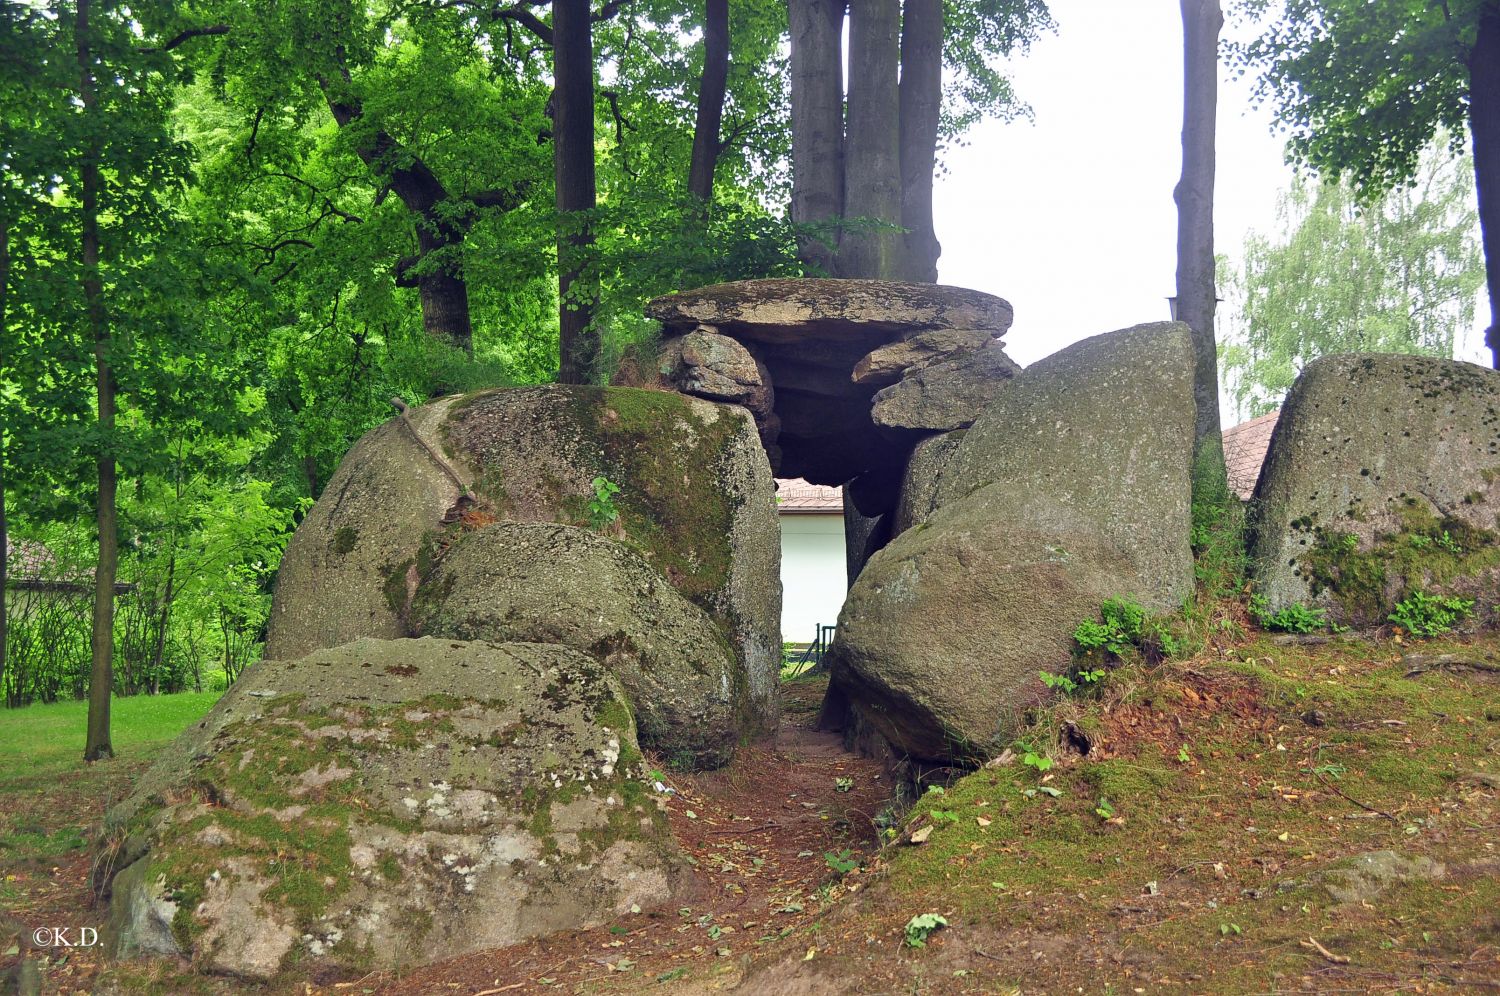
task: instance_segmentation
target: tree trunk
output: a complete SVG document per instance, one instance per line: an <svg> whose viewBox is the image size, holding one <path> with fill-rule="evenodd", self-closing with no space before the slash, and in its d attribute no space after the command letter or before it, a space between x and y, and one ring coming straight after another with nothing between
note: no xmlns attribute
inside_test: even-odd
<svg viewBox="0 0 1500 996"><path fill-rule="evenodd" d="M6 424L0 412L0 690L4 689L7 659L8 615L7 591L9 547L5 495ZM10 350L6 308L9 271L9 223L4 214L0 212L0 355Z"/></svg>
<svg viewBox="0 0 1500 996"><path fill-rule="evenodd" d="M437 253L442 255L438 266L426 265L422 275L405 280L398 272L398 282L418 286L425 332L472 355L472 327L466 282L462 274L461 252L466 230L464 225L450 217L442 217L442 208L449 195L437 176L425 163L383 130L376 129L354 149L362 161L392 190L414 217L419 253L413 263L420 262ZM363 116L363 110L357 102L335 98L325 85L325 98L336 122L342 129Z"/></svg>
<svg viewBox="0 0 1500 996"><path fill-rule="evenodd" d="M318 464L315 456L309 454L302 457L301 466L309 487L309 495L315 502L320 494L320 484L318 476Z"/></svg>
<svg viewBox="0 0 1500 996"><path fill-rule="evenodd" d="M704 63L699 90L688 185L690 192L701 201L711 202L715 169L720 150L720 135L723 105L726 93L730 46L729 0L705 0L704 43Z"/></svg>
<svg viewBox="0 0 1500 996"><path fill-rule="evenodd" d="M554 113L553 134L556 201L559 220L558 252L560 303L560 384L584 384L594 382L600 353L598 333L591 320L596 288L586 272L586 257L593 238L586 221L574 213L594 210L596 203L594 132L594 73L589 0L553 0Z"/></svg>
<svg viewBox="0 0 1500 996"><path fill-rule="evenodd" d="M1216 111L1218 66L1217 45L1223 17L1218 0L1180 0L1184 32L1185 99L1182 138L1183 162L1181 179L1174 192L1179 214L1177 248L1177 317L1191 328L1195 357L1194 393L1197 413L1194 442L1195 454L1205 442L1219 440L1220 427L1214 318L1216 299L1213 223Z"/></svg>
<svg viewBox="0 0 1500 996"><path fill-rule="evenodd" d="M899 226L902 214L899 122L900 0L851 0L849 11L850 31L848 111L846 143L844 218L872 220ZM896 229L852 231L846 227L841 237L838 270L842 277L889 279L900 275L902 236Z"/></svg>
<svg viewBox="0 0 1500 996"><path fill-rule="evenodd" d="M831 223L842 213L844 201L844 142L842 56L842 28L845 0L789 0L791 122L792 126L792 220L799 224ZM837 274L837 233L829 230L826 242L811 237L800 240L799 255L805 264L831 274Z"/></svg>
<svg viewBox="0 0 1500 996"><path fill-rule="evenodd" d="M1482 242L1485 258L1491 318L1485 341L1492 351L1492 365L1500 370L1500 4L1490 3L1481 12L1476 43L1470 55L1470 122Z"/></svg>
<svg viewBox="0 0 1500 996"><path fill-rule="evenodd" d="M941 99L942 54L944 26L942 0L905 0L900 47L899 128L901 191L901 223L905 228L902 278L920 282L936 282L941 247L935 235L932 200Z"/></svg>
<svg viewBox="0 0 1500 996"><path fill-rule="evenodd" d="M93 761L113 757L110 733L110 713L112 677L114 589L117 569L116 472L114 453L115 396L110 364L110 336L103 302L98 225L100 174L99 122L92 67L89 21L90 0L78 0L76 15L76 41L80 78L80 98L85 134L80 171L82 280L88 326L92 334L97 377L98 437L96 521L98 544L91 641L92 655L85 761Z"/></svg>

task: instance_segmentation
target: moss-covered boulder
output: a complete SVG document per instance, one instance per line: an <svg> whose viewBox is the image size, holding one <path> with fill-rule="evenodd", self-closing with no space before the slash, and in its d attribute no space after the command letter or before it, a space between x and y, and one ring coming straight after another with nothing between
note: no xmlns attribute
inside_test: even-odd
<svg viewBox="0 0 1500 996"><path fill-rule="evenodd" d="M733 684L742 691L741 736L772 728L778 711L777 680L780 656L779 530L774 503L774 484L754 420L744 409L662 390L554 386L490 390L434 403L371 432L350 453L288 547L278 582L268 638L268 657L291 657L363 636L420 635L408 614L419 587L465 533L495 522L552 523L589 528L633 553L668 583L652 590L675 593L707 613L738 661ZM595 478L606 478L619 490L602 502L594 493ZM463 496L437 463L444 462L468 490ZM700 660L717 652L717 645L701 649Z"/></svg>
<svg viewBox="0 0 1500 996"><path fill-rule="evenodd" d="M1398 355L1351 355L1322 358L1308 365L1285 401L1252 502L1252 577L1272 612L1301 603L1322 607L1333 622L1359 627L1383 625L1396 603L1416 593L1474 601L1470 624L1495 625L1500 585L1500 372L1462 362Z"/></svg>
<svg viewBox="0 0 1500 996"><path fill-rule="evenodd" d="M409 413L409 424L396 418L368 432L351 448L288 544L280 564L268 631L266 656L273 659L291 659L361 637L398 638L408 634L383 587L395 564L415 558L424 534L435 527L460 498L460 486L422 445L442 424L454 399L443 399Z"/></svg>
<svg viewBox="0 0 1500 996"><path fill-rule="evenodd" d="M1174 607L1191 591L1193 580L1189 543L1190 451L1194 418L1191 347L1186 326L1161 323L1089 339L1027 368L1008 385L944 458L932 510L870 559L849 593L831 652L834 699L853 707L860 728L874 727L900 754L931 761L982 759L1004 741L1019 710L1045 694L1037 673L1067 668L1073 629L1083 620L1096 618L1103 599L1126 594L1152 610Z"/></svg>
<svg viewBox="0 0 1500 996"><path fill-rule="evenodd" d="M559 930L596 925L631 909L669 901L681 866L661 811L639 781L634 724L620 685L593 658L564 647L423 640L361 640L289 662L262 662L247 671L207 717L174 742L107 820L124 845L117 857L106 940L117 953L181 953L202 970L269 979L290 966L322 965L356 972L420 964Z"/></svg>
<svg viewBox="0 0 1500 996"><path fill-rule="evenodd" d="M461 535L417 589L410 620L419 632L437 637L562 644L594 655L620 680L634 706L641 744L686 767L716 767L728 761L755 706L728 640L705 611L681 596L634 551L585 529L549 523L498 523Z"/></svg>

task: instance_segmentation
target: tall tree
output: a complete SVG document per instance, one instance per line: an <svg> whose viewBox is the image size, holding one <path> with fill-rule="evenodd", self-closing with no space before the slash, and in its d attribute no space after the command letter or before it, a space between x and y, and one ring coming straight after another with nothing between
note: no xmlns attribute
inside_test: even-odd
<svg viewBox="0 0 1500 996"><path fill-rule="evenodd" d="M1500 0L1403 0L1378 4L1357 0L1285 0L1280 13L1261 37L1231 47L1243 65L1259 67L1258 93L1273 100L1279 120L1290 129L1289 156L1325 175L1350 177L1361 199L1373 204L1389 189L1412 181L1422 152L1441 127L1452 136L1452 152L1462 151L1465 128L1470 135L1492 318L1486 337L1496 367L1500 367ZM1244 0L1251 16L1266 17L1271 9L1271 0Z"/></svg>
<svg viewBox="0 0 1500 996"><path fill-rule="evenodd" d="M590 0L554 0L552 32L555 88L553 102L553 143L556 197L559 220L558 248L560 315L560 383L587 384L594 381L599 354L598 331L592 318L596 291L587 270L586 254L593 241L590 214L596 206L596 180L594 134L595 85Z"/></svg>
<svg viewBox="0 0 1500 996"><path fill-rule="evenodd" d="M844 99L842 33L846 0L789 0L791 122L792 126L792 218L804 226L828 225L844 213ZM836 228L802 239L801 254L809 265L836 274L837 240Z"/></svg>
<svg viewBox="0 0 1500 996"><path fill-rule="evenodd" d="M902 212L899 112L900 0L850 0L847 104L844 167L844 217L883 222L886 227L847 229L840 241L838 272L844 276L891 279L906 269L899 257L903 242L898 228Z"/></svg>
<svg viewBox="0 0 1500 996"><path fill-rule="evenodd" d="M689 193L706 203L712 200L715 169L721 149L721 129L724 102L727 90L731 41L729 0L704 0L703 49L703 67L700 78L688 183Z"/></svg>
<svg viewBox="0 0 1500 996"><path fill-rule="evenodd" d="M1182 134L1182 174L1174 193L1178 214L1176 289L1176 317L1190 326L1195 362L1194 391L1196 412L1194 452L1200 454L1205 444L1217 445L1220 431L1214 316L1216 299L1213 217L1216 164L1216 119L1218 76L1218 38L1224 19L1218 0L1181 0L1184 41L1184 112ZM1223 474L1221 454L1218 473Z"/></svg>
<svg viewBox="0 0 1500 996"><path fill-rule="evenodd" d="M841 45L846 0L788 0L791 44L793 219L807 231L801 246L806 263L837 276L935 280L939 245L932 224L932 181L939 145L989 113L1006 117L1028 113L992 62L1026 48L1052 22L1044 0L905 0L848 0L849 45L846 117ZM951 74L950 87L942 86L945 66Z"/></svg>
<svg viewBox="0 0 1500 996"><path fill-rule="evenodd" d="M110 706L112 690L114 595L118 562L118 540L116 499L117 471L114 441L116 402L112 368L112 339L105 309L103 283L100 272L99 207L101 132L90 19L91 0L77 0L75 34L79 74L79 100L84 126L84 137L79 159L81 281L84 295L86 327L92 340L96 379L97 429L97 474L96 521L98 556L96 565L92 636L92 658L85 761L93 761L113 757L110 729Z"/></svg>
<svg viewBox="0 0 1500 996"><path fill-rule="evenodd" d="M1415 185L1391 190L1378 203L1361 207L1348 183L1299 182L1279 198L1279 231L1247 236L1241 257L1226 281L1236 305L1231 308L1220 359L1225 385L1241 417L1255 417L1277 409L1302 367L1320 356L1344 352L1390 352L1452 357L1457 340L1474 325L1478 293L1486 279L1474 203L1472 166L1465 157L1450 158L1440 143L1422 155Z"/></svg>
<svg viewBox="0 0 1500 996"><path fill-rule="evenodd" d="M901 223L906 230L903 279L921 282L935 282L941 247L935 232L932 199L938 137L941 123L944 17L942 0L906 0L902 22L900 55L899 116Z"/></svg>

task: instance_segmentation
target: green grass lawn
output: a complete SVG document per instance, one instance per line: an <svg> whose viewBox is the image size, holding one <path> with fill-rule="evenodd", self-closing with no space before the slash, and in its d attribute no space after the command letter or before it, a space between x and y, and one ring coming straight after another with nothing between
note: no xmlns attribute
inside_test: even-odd
<svg viewBox="0 0 1500 996"><path fill-rule="evenodd" d="M71 701L0 710L0 787L21 779L33 783L35 779L80 768L85 741L87 702ZM111 736L117 759L124 761L141 761L204 715L220 697L220 692L186 693L167 695L114 698L111 709Z"/></svg>

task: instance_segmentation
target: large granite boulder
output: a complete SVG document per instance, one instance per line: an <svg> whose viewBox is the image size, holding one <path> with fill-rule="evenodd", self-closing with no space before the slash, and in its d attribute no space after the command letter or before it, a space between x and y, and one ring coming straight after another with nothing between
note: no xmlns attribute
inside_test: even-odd
<svg viewBox="0 0 1500 996"><path fill-rule="evenodd" d="M455 639L562 644L596 656L620 680L634 709L640 741L683 767L718 767L730 759L744 729L757 726L757 709L729 641L705 611L682 597L633 550L582 528L557 524L502 522L459 535L416 591L410 615L412 628L426 635Z"/></svg>
<svg viewBox="0 0 1500 996"><path fill-rule="evenodd" d="M986 756L1005 740L1019 711L1045 694L1037 671L1062 671L1069 661L1072 630L1111 596L1129 595L1153 610L1170 609L1191 591L1193 580L1189 543L1190 453L1194 420L1192 352L1187 327L1159 323L1085 340L1018 374L943 459L933 510L870 559L849 594L830 655L835 695L845 700L901 754L929 761L972 760Z"/></svg>
<svg viewBox="0 0 1500 996"><path fill-rule="evenodd" d="M843 279L778 279L726 283L660 298L650 303L646 314L662 322L667 337L663 363L664 383L685 391L718 398L743 376L704 377L702 370L722 374L731 366L723 360L700 366L679 362L679 338L707 332L737 340L753 359L773 409L761 416L762 435L777 458L773 466L780 477L805 477L813 483L840 485L864 474L898 472L918 432L903 425L884 429L870 414L876 393L911 372L955 361L968 371L968 354L1003 357L997 341L1012 324L1012 307L1000 298L967 289L938 285ZM734 367L748 376L749 366L740 362Z"/></svg>
<svg viewBox="0 0 1500 996"><path fill-rule="evenodd" d="M282 562L269 627L267 657L288 659L364 636L422 636L409 611L418 589L462 536L497 521L591 526L594 479L602 476L620 487L610 500L618 517L600 527L607 541L623 546L666 582L651 591L678 595L705 613L726 641L737 663L732 679L741 737L771 728L778 712L780 552L773 479L752 418L745 409L657 390L548 386L494 390L435 402L368 433L352 450L292 539ZM605 555L596 569L607 573L615 562ZM701 649L700 661L713 657L718 644ZM699 705L706 716L720 707L707 700ZM550 615L531 621L540 633Z"/></svg>
<svg viewBox="0 0 1500 996"><path fill-rule="evenodd" d="M456 398L444 398L371 430L353 445L289 542L279 566L265 656L285 660L360 637L395 638L409 635L383 587L394 565L414 556L424 534L435 527L461 497L461 485L422 443L434 439Z"/></svg>
<svg viewBox="0 0 1500 996"><path fill-rule="evenodd" d="M1494 626L1500 587L1500 372L1463 362L1398 355L1349 355L1317 359L1302 372L1283 406L1252 503L1251 569L1256 588L1274 610L1302 602L1323 607L1333 621L1353 627L1384 624L1395 603L1416 591L1475 599L1473 623Z"/></svg>
<svg viewBox="0 0 1500 996"><path fill-rule="evenodd" d="M597 925L632 909L668 903L683 869L660 810L642 784L633 720L620 685L592 658L567 648L532 644L497 645L426 640L362 640L289 662L263 662L248 669L205 719L181 735L106 819L124 843L116 858L106 942L116 954L183 955L204 971L268 980L294 964L363 972L412 966L559 930Z"/></svg>

